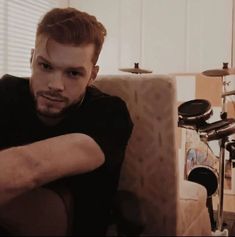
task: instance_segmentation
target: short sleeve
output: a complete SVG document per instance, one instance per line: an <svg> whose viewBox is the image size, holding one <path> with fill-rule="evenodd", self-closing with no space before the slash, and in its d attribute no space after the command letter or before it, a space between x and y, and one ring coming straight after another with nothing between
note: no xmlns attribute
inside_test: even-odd
<svg viewBox="0 0 235 237"><path fill-rule="evenodd" d="M105 165L110 169L117 164L122 161L125 151L126 147L132 131L133 125L126 105L124 101L117 97L104 97L92 102L93 104L87 108L87 111L84 111L86 115L86 123L87 127L84 132L95 140L102 150L105 156Z"/></svg>
<svg viewBox="0 0 235 237"><path fill-rule="evenodd" d="M98 234L103 235L110 219L110 210L112 202L118 187L118 182L127 144L131 134L133 125L127 108L125 102L117 97L105 97L94 101L81 112L80 121L83 125L83 132L93 138L101 148L105 156L105 161L103 165L94 171L79 176L74 178L72 183L75 199L75 220L74 225L75 229L75 233L83 235L87 234L91 235ZM87 202L87 206L83 204ZM87 115L81 119L82 116Z"/></svg>

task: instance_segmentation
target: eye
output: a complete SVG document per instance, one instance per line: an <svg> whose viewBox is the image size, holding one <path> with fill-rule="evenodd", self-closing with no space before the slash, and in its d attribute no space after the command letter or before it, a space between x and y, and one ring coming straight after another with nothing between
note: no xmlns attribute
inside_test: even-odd
<svg viewBox="0 0 235 237"><path fill-rule="evenodd" d="M84 75L83 74L83 73L79 71L73 70L69 71L67 71L67 75L71 78L76 78Z"/></svg>
<svg viewBox="0 0 235 237"><path fill-rule="evenodd" d="M48 71L52 70L52 66L50 64L42 62L39 62L39 65L43 71Z"/></svg>

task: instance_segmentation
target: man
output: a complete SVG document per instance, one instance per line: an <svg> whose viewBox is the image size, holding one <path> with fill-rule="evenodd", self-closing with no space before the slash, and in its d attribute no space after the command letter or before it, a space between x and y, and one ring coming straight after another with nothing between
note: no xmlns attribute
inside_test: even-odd
<svg viewBox="0 0 235 237"><path fill-rule="evenodd" d="M106 31L103 25L93 16L72 8L60 9L56 8L48 12L38 25L34 50L32 50L31 61L32 74L29 80L6 75L0 80L0 107L2 112L0 118L0 148L4 150L0 152L0 202L3 210L12 200L17 200L21 194L42 186L47 189L52 190L61 195L61 190L68 189L74 200L74 213L73 234L87 235L85 234L100 235L105 233L110 216L111 204L117 188L121 165L124 157L126 146L132 130L132 123L125 103L119 98L105 94L93 87L92 83L96 78L99 68L96 64L106 35Z"/></svg>

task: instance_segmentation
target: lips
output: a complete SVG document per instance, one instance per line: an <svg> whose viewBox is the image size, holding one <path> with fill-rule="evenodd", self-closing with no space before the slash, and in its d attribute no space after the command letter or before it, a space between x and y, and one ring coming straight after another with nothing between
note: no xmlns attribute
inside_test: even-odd
<svg viewBox="0 0 235 237"><path fill-rule="evenodd" d="M64 102L64 99L56 97L54 97L46 95L41 95L42 97L50 101L55 102Z"/></svg>
<svg viewBox="0 0 235 237"><path fill-rule="evenodd" d="M34 97L38 98L40 97L45 100L49 103L51 102L52 103L67 103L69 102L68 98L64 96L56 91L38 91L37 93L36 91L36 96Z"/></svg>

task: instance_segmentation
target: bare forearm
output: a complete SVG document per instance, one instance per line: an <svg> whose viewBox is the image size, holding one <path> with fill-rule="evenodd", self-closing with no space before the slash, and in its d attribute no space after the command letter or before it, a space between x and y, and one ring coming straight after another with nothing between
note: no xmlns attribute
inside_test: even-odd
<svg viewBox="0 0 235 237"><path fill-rule="evenodd" d="M90 171L100 166L104 161L104 155L96 143L88 136L81 134L69 134L33 143L28 145L10 148L0 152L0 204L4 203L9 200L22 193L44 184L62 177L86 172Z"/></svg>

